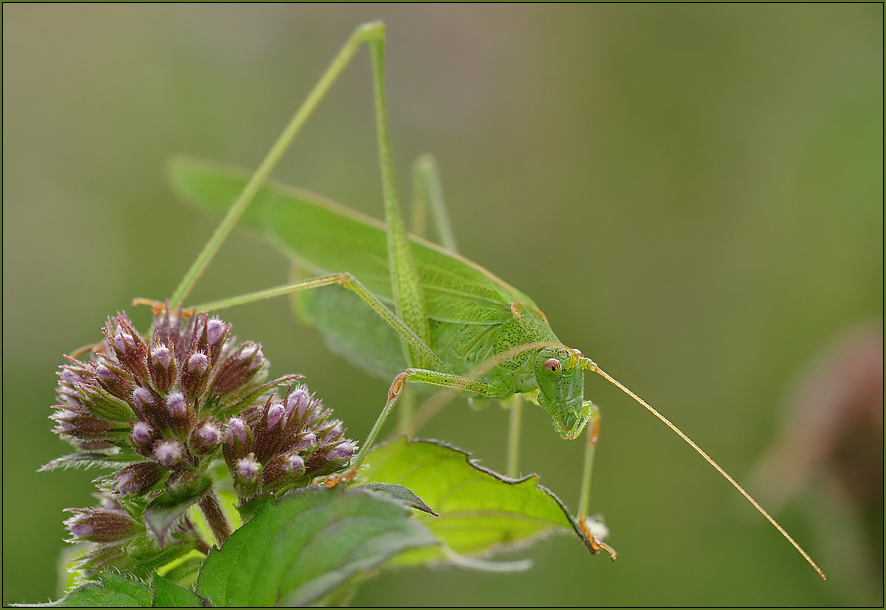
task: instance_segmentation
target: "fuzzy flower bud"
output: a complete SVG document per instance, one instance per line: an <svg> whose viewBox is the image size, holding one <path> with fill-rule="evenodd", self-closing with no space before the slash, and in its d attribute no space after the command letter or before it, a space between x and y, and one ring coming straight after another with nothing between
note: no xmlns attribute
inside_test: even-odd
<svg viewBox="0 0 886 610"><path fill-rule="evenodd" d="M295 417L299 420L303 420L306 412L311 403L311 398L305 386L299 385L288 396L286 402L286 413L287 417Z"/></svg>
<svg viewBox="0 0 886 610"><path fill-rule="evenodd" d="M317 436L312 432L306 432L298 441L293 448L300 453L305 454L310 453L318 444Z"/></svg>
<svg viewBox="0 0 886 610"><path fill-rule="evenodd" d="M211 361L215 366L223 350L225 342L230 334L231 326L226 324L217 317L208 320L205 325L206 339L206 348L210 356Z"/></svg>
<svg viewBox="0 0 886 610"><path fill-rule="evenodd" d="M95 368L95 379L101 387L117 398L127 401L131 394L134 388L131 382L126 377L122 370L117 367L112 367L105 363L99 363Z"/></svg>
<svg viewBox="0 0 886 610"><path fill-rule="evenodd" d="M139 533L138 523L122 510L110 510L102 508L83 509L79 508L67 508L66 512L71 512L74 516L64 521L72 536L70 542L84 541L101 542L112 542L122 540Z"/></svg>
<svg viewBox="0 0 886 610"><path fill-rule="evenodd" d="M168 392L176 378L176 369L177 367L170 348L164 345L155 345L151 350L148 360L149 369L151 380L158 391L162 394Z"/></svg>
<svg viewBox="0 0 886 610"><path fill-rule="evenodd" d="M118 495L140 495L149 490L160 481L165 473L164 467L155 462L141 462L124 467L113 475L112 488Z"/></svg>
<svg viewBox="0 0 886 610"><path fill-rule="evenodd" d="M140 421L133 424L132 433L129 438L133 448L139 453L149 457L151 454L154 442L160 438L154 429L147 423Z"/></svg>
<svg viewBox="0 0 886 610"><path fill-rule="evenodd" d="M124 422L132 418L133 411L126 402L116 397L106 390L90 383L76 383L72 386L78 392L81 404L98 418L119 422Z"/></svg>
<svg viewBox="0 0 886 610"><path fill-rule="evenodd" d="M278 456L268 464L263 473L263 489L275 489L294 484L305 472L305 463L303 458L297 453L291 453Z"/></svg>
<svg viewBox="0 0 886 610"><path fill-rule="evenodd" d="M191 354L185 362L181 377L181 385L186 397L191 401L195 400L205 391L209 376L209 358L205 353L198 351Z"/></svg>
<svg viewBox="0 0 886 610"><path fill-rule="evenodd" d="M258 492L261 482L262 464L255 459L254 454L250 454L238 460L232 472L234 487L238 495L242 498L248 498L253 496Z"/></svg>
<svg viewBox="0 0 886 610"><path fill-rule="evenodd" d="M326 455L327 460L331 461L350 460L354 455L356 451L356 445L350 441L344 441L333 447Z"/></svg>
<svg viewBox="0 0 886 610"><path fill-rule="evenodd" d="M139 383L146 383L148 379L147 358L148 346L139 334L134 328L126 315L121 313L116 320L109 319L105 334L117 359L133 376Z"/></svg>
<svg viewBox="0 0 886 610"><path fill-rule="evenodd" d="M206 455L213 452L222 442L224 438L220 427L218 424L209 420L205 420L202 424L194 429L190 438L189 445L192 452L198 455Z"/></svg>
<svg viewBox="0 0 886 610"><path fill-rule="evenodd" d="M172 392L166 398L166 403L167 415L170 422L170 426L175 433L182 436L189 434L193 429L195 421L195 414L193 408L181 393L177 392Z"/></svg>
<svg viewBox="0 0 886 610"><path fill-rule="evenodd" d="M160 402L151 390L146 387L140 386L135 388L132 394L130 403L139 419L143 421L149 422L159 428L163 428L166 420L160 406Z"/></svg>
<svg viewBox="0 0 886 610"><path fill-rule="evenodd" d="M223 453L229 468L233 471L236 467L237 462L248 455L251 455L254 449L254 438L252 432L249 427L243 419L238 417L234 417L227 423L225 437L225 442L223 446Z"/></svg>
<svg viewBox="0 0 886 610"><path fill-rule="evenodd" d="M210 393L217 394L229 393L236 387L247 383L265 367L267 362L261 351L261 346L247 341L220 361L219 365L220 369L210 388Z"/></svg>
<svg viewBox="0 0 886 610"><path fill-rule="evenodd" d="M151 455L153 459L163 466L170 468L174 467L182 463L185 458L186 449L179 441L172 439L164 439L155 443L152 449Z"/></svg>

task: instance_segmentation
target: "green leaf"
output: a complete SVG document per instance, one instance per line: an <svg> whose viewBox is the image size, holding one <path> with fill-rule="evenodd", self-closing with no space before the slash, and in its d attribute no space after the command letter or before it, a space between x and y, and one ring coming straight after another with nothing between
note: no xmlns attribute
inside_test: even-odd
<svg viewBox="0 0 886 610"><path fill-rule="evenodd" d="M361 480L394 483L405 486L417 494L440 514L439 518L423 520L429 530L455 552L463 555L484 553L519 544L546 533L577 531L571 516L560 500L546 488L538 484L538 475L530 475L518 480L512 480L481 467L470 460L470 455L456 448L434 441L407 441L403 437L377 447L367 457L368 466L361 473ZM434 559L446 559L440 547L413 552L398 558L398 563L419 563Z"/></svg>
<svg viewBox="0 0 886 610"><path fill-rule="evenodd" d="M170 528L187 510L191 505L200 500L203 495L211 490L212 481L210 477L204 476L196 481L185 497L174 497L165 491L148 505L144 512L145 523L148 528L162 545Z"/></svg>
<svg viewBox="0 0 886 610"><path fill-rule="evenodd" d="M97 578L97 582L91 581L72 590L61 600L44 604L21 604L26 607L151 607L151 592L145 585L138 581L112 573L106 573Z"/></svg>
<svg viewBox="0 0 886 610"><path fill-rule="evenodd" d="M369 483L355 488L376 493L409 507L417 509L435 516L440 516L422 501L418 496L409 489L401 485L386 483Z"/></svg>
<svg viewBox="0 0 886 610"><path fill-rule="evenodd" d="M204 600L191 590L155 574L154 579L154 590L153 607L204 607Z"/></svg>
<svg viewBox="0 0 886 610"><path fill-rule="evenodd" d="M144 458L131 451L116 451L114 452L84 452L71 454L57 458L39 468L38 472L52 471L60 468L64 469L73 468L119 468L125 465L145 460Z"/></svg>
<svg viewBox="0 0 886 610"><path fill-rule="evenodd" d="M352 490L329 489L313 487L288 494L277 503L269 504L257 515L234 533L220 550L212 549L198 578L197 593L218 606L306 605L317 601L354 577L379 566L392 557L406 550L436 544L436 540L420 522L411 518L411 510L375 494Z"/></svg>

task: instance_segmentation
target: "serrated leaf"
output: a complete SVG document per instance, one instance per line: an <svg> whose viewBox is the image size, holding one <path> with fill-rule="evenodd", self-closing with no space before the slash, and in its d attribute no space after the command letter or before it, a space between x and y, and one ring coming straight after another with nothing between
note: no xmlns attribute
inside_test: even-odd
<svg viewBox="0 0 886 610"><path fill-rule="evenodd" d="M153 586L153 607L205 607L204 600L193 591L155 574Z"/></svg>
<svg viewBox="0 0 886 610"><path fill-rule="evenodd" d="M413 492L409 489L401 485L386 483L369 483L355 488L376 493L409 507L417 509L435 516L439 516L436 512L427 505Z"/></svg>
<svg viewBox="0 0 886 610"><path fill-rule="evenodd" d="M62 599L44 604L22 604L23 607L151 607L152 596L150 590L141 582L112 573L106 573L97 578L98 582L91 581L71 591Z"/></svg>
<svg viewBox="0 0 886 610"><path fill-rule="evenodd" d="M145 524L162 546L170 527L187 511L187 509L193 504L200 500L203 495L209 491L212 485L212 478L204 476L196 483L194 488L186 498L175 498L165 491L148 505L144 512Z"/></svg>
<svg viewBox="0 0 886 610"><path fill-rule="evenodd" d="M64 469L73 468L116 468L145 459L131 451L121 451L114 453L92 452L83 452L71 454L57 458L39 468L38 472L52 471L60 468Z"/></svg>
<svg viewBox="0 0 886 610"><path fill-rule="evenodd" d="M212 549L198 578L197 593L219 606L305 605L317 601L356 575L375 568L405 550L436 544L436 540L422 523L411 518L411 511L396 503L358 490L327 489L314 487L299 490L288 494L278 502L266 506L256 516L231 535L221 549Z"/></svg>
<svg viewBox="0 0 886 610"><path fill-rule="evenodd" d="M367 481L394 483L405 486L417 494L440 514L439 518L423 520L428 529L452 550L463 555L486 553L526 542L538 536L548 533L577 531L572 518L563 504L553 493L538 483L538 475L530 475L521 479L513 480L481 467L470 460L470 453L435 441L410 441L400 438L390 443L378 446L367 457L367 465L360 478ZM398 559L398 563L413 564L446 557L440 548L408 553Z"/></svg>

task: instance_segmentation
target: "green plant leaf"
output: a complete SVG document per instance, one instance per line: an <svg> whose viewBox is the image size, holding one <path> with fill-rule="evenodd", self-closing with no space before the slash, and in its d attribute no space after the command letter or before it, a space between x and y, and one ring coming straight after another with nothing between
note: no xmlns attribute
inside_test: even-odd
<svg viewBox="0 0 886 610"><path fill-rule="evenodd" d="M420 440L408 441L402 437L374 449L367 458L368 466L361 472L360 481L395 483L409 488L437 511L440 518L422 520L430 531L455 552L463 555L485 553L520 544L547 533L575 531L584 540L562 502L549 490L538 483L538 475L530 475L518 480L513 480L481 467L470 460L470 454L440 442ZM411 564L446 558L440 547L418 550L402 556L396 562Z"/></svg>
<svg viewBox="0 0 886 610"><path fill-rule="evenodd" d="M145 460L144 458L131 451L117 451L113 452L85 452L70 454L57 458L39 468L38 472L52 471L57 469L80 468L119 468L125 465Z"/></svg>
<svg viewBox="0 0 886 610"><path fill-rule="evenodd" d="M154 575L154 589L153 607L204 607L204 600L190 589L186 588L158 575Z"/></svg>
<svg viewBox="0 0 886 610"><path fill-rule="evenodd" d="M436 544L436 540L423 524L411 517L412 511L397 503L357 489L347 490L312 487L289 493L277 503L270 503L231 536L220 550L215 548L207 557L197 583L197 593L218 606L306 605L322 598L353 577L377 567L403 551Z"/></svg>
<svg viewBox="0 0 886 610"><path fill-rule="evenodd" d="M142 582L112 573L105 573L96 579L80 586L71 591L63 598L57 601L44 604L22 604L23 607L151 607L152 597L151 592Z"/></svg>
<svg viewBox="0 0 886 610"><path fill-rule="evenodd" d="M144 512L145 523L157 539L162 545L170 528L179 518L183 516L190 506L201 499L204 494L210 491L212 484L212 479L206 475L195 481L188 494L183 497L174 497L165 491L148 505Z"/></svg>
<svg viewBox="0 0 886 610"><path fill-rule="evenodd" d="M440 516L432 509L427 505L414 493L409 489L401 485L386 483L370 483L354 488L376 493L409 507L417 509L424 512L436 516Z"/></svg>

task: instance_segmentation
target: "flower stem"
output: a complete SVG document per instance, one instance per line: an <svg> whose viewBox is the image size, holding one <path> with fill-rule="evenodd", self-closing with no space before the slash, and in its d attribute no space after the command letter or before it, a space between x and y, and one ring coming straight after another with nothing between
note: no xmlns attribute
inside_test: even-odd
<svg viewBox="0 0 886 610"><path fill-rule="evenodd" d="M216 540L216 544L220 549L232 532L231 527L221 507L217 493L214 489L211 489L203 495L198 504Z"/></svg>

